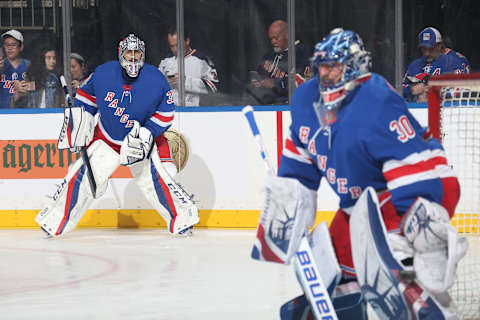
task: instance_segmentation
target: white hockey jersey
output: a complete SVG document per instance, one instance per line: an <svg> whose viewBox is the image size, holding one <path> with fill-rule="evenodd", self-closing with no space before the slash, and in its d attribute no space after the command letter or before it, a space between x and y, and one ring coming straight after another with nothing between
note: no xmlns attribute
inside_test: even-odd
<svg viewBox="0 0 480 320"><path fill-rule="evenodd" d="M185 70L185 106L199 106L200 98L200 94L216 93L217 91L218 78L217 73L213 64L206 56L201 54L198 50L194 49L184 58ZM172 56L162 60L159 65L159 70L167 77L178 73L178 66L176 57ZM172 87L173 91L173 96L175 104L178 105L178 90Z"/></svg>

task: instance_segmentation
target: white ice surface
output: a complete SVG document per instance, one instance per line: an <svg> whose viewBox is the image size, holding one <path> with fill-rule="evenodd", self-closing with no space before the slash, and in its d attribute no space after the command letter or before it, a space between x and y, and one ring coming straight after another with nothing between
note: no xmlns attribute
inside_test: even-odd
<svg viewBox="0 0 480 320"><path fill-rule="evenodd" d="M0 230L0 319L223 319L279 319L279 309L282 304L301 293L291 266L254 261L250 257L255 231L196 230L194 236L189 238L173 238L165 230L123 229L78 229L58 239L45 239L42 230Z"/></svg>

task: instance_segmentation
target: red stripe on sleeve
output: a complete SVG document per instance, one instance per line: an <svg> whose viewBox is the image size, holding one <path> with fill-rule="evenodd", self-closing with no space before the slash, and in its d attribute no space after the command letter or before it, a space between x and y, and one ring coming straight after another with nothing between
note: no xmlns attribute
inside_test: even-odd
<svg viewBox="0 0 480 320"><path fill-rule="evenodd" d="M86 92L79 88L78 87L76 94L81 96L89 100L93 103L96 104L96 97L92 96Z"/></svg>
<svg viewBox="0 0 480 320"><path fill-rule="evenodd" d="M445 157L439 156L430 159L426 161L422 161L417 163L403 166L390 170L384 173L384 176L387 181L391 181L398 178L414 174L428 171L434 169L438 165L447 165L447 161Z"/></svg>
<svg viewBox="0 0 480 320"><path fill-rule="evenodd" d="M159 120L163 122L168 122L166 123L173 121L174 117L173 115L171 116L163 116L157 113L156 113L152 116Z"/></svg>

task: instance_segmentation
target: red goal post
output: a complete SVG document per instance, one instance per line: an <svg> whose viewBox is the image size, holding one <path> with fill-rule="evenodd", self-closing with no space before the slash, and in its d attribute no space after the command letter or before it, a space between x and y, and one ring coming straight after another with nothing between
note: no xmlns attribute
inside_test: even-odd
<svg viewBox="0 0 480 320"><path fill-rule="evenodd" d="M432 135L442 141L449 164L452 166L458 177L461 189L461 195L452 223L460 233L466 235L469 241L469 249L465 258L461 260L458 269L456 282L449 292L456 304L462 319L480 319L480 72L471 74L449 74L433 76L429 79L428 106L428 118L429 130Z"/></svg>
<svg viewBox="0 0 480 320"><path fill-rule="evenodd" d="M441 125L440 112L443 98L447 92L446 92L445 88L452 88L451 94L455 92L455 88L458 88L457 95L449 98L453 101L451 102L464 103L475 102L478 108L480 105L480 98L478 94L480 91L480 73L473 73L469 74L445 74L433 76L428 81L429 90L428 95L428 108L429 130L434 137L441 140ZM461 88L467 89L468 91L461 90ZM473 92L473 97L470 96ZM463 93L464 97L461 96Z"/></svg>

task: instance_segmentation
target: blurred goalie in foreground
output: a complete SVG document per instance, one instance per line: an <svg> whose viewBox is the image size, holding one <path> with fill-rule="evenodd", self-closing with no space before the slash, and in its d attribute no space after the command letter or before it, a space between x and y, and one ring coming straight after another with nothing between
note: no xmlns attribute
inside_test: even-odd
<svg viewBox="0 0 480 320"><path fill-rule="evenodd" d="M118 44L118 61L110 61L98 67L95 71L76 92L74 106L65 109L64 124L58 141L59 149L69 149L73 152L77 152L86 147L87 155L86 160L90 162L93 179L89 176L90 170L82 157L71 165L65 178L54 195L52 201L36 217L37 222L50 236L60 236L74 229L94 199L99 197L105 192L109 178L119 165L128 166L138 186L152 205L164 219L171 234L190 234L194 225L199 221L197 208L189 196L172 178L177 171L172 159L169 146L164 134L174 120L174 105L171 90L167 81L160 71L152 65L144 64L145 56L145 43L136 36L131 34ZM99 114L98 123L94 119L95 114Z"/></svg>
<svg viewBox="0 0 480 320"><path fill-rule="evenodd" d="M425 131L409 111L405 102L380 75L370 73L370 53L366 51L359 35L354 32L336 28L316 45L311 62L315 76L296 90L291 103L292 122L281 160L277 177L268 176L266 182L266 204L261 216L252 256L256 259L286 263L294 256L297 276L305 294L286 303L281 309L281 319L306 319L309 313L323 319L329 310L317 284L312 285L317 276L322 278L337 314L327 319L366 319L364 298L369 302L381 319L455 319L456 315L447 291L453 284L457 263L466 253L467 243L449 223L459 199L459 183L447 160L439 140L424 138ZM315 218L318 187L323 177L340 199L340 206L328 230L322 223L307 236L310 249L301 244Z"/></svg>

